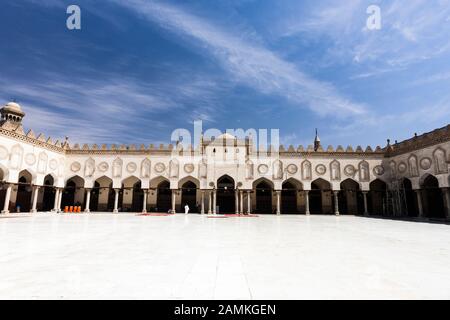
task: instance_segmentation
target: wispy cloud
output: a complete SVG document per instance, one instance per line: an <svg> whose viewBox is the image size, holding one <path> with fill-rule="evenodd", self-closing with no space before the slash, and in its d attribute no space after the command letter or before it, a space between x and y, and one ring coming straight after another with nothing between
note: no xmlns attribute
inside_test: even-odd
<svg viewBox="0 0 450 320"><path fill-rule="evenodd" d="M446 0L438 1L416 0L406 1L398 0L380 1L355 0L349 1L329 0L318 3L303 14L302 19L286 19L278 23L280 36L289 37L305 34L309 37L315 36L326 36L333 41L333 47L328 48L327 52L335 58L347 59L359 63L376 61L380 66L385 65L392 67L404 66L441 55L450 51L450 22L448 18L450 14L450 1ZM366 12L367 6L377 4L381 7L382 29L374 31L366 29L366 20L368 16Z"/></svg>
<svg viewBox="0 0 450 320"><path fill-rule="evenodd" d="M259 44L253 43L249 40L228 32L207 21L173 6L160 2L137 0L124 1L111 0L119 5L124 6L166 29L190 40L197 44L201 50L205 50L219 61L224 69L237 81L253 88L263 93L282 96L299 105L308 107L314 112L321 115L337 115L343 117L358 115L366 113L366 107L360 103L356 103L341 95L333 85L316 80L300 70L293 64L283 59L270 50Z"/></svg>
<svg viewBox="0 0 450 320"><path fill-rule="evenodd" d="M54 73L41 74L41 81L29 81L0 78L0 99L5 102L16 97L23 106L27 114L25 121L27 127L45 134L59 137L63 134L76 138L77 142L120 143L124 142L137 143L151 139L161 139L161 129L170 132L172 124L161 119L171 117L172 122L178 120L186 124L186 118L193 120L201 118L205 121L214 121L214 115L210 109L214 99L214 93L218 86L211 79L206 86L202 80L190 79L190 83L181 81L168 83L148 84L140 82L135 79L109 75L104 75L97 78L66 78ZM169 133L166 142L170 139ZM139 135L135 134L139 129Z"/></svg>

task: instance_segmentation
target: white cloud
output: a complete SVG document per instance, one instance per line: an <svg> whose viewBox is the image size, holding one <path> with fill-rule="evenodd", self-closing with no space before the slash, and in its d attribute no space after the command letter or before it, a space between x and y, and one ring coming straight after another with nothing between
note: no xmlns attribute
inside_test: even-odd
<svg viewBox="0 0 450 320"><path fill-rule="evenodd" d="M251 87L265 94L275 94L286 98L299 105L308 107L314 112L321 115L332 115L338 117L345 117L363 114L367 111L365 106L344 97L331 84L318 81L299 70L295 65L284 60L271 51L261 45L252 43L248 40L217 27L213 24L172 6L158 2L138 0L122 1L112 0L115 2L132 10L164 28L183 37L187 37L216 58L235 80Z"/></svg>

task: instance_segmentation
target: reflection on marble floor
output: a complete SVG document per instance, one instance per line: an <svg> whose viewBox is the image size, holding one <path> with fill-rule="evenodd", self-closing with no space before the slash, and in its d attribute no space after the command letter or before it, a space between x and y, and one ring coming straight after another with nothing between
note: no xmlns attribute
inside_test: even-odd
<svg viewBox="0 0 450 320"><path fill-rule="evenodd" d="M263 216L251 219L245 218L211 219L199 215L159 217L137 216L130 214L53 215L42 214L31 217L0 219L0 299L28 298L37 299L119 298L132 299L331 299L395 299L450 298L450 226L444 225L371 219L348 216Z"/></svg>

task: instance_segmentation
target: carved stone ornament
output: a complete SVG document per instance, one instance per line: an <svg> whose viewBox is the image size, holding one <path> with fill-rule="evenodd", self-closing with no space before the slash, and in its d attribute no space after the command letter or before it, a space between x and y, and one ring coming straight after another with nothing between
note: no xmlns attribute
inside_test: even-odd
<svg viewBox="0 0 450 320"><path fill-rule="evenodd" d="M423 170L427 170L431 168L432 162L432 160L430 158L426 157L420 160L420 166Z"/></svg>
<svg viewBox="0 0 450 320"><path fill-rule="evenodd" d="M344 174L349 177L354 177L354 176L356 173L356 168L352 165L349 165L345 166L344 170Z"/></svg>
<svg viewBox="0 0 450 320"><path fill-rule="evenodd" d="M189 174L193 172L195 168L195 166L191 163L187 164L185 164L184 167L184 171Z"/></svg>
<svg viewBox="0 0 450 320"><path fill-rule="evenodd" d="M56 159L52 159L49 163L49 166L51 170L56 170L58 166L58 161Z"/></svg>
<svg viewBox="0 0 450 320"><path fill-rule="evenodd" d="M157 173L161 173L165 171L166 169L166 165L165 167L164 163L160 163L162 162L158 163L155 166L155 170Z"/></svg>
<svg viewBox="0 0 450 320"><path fill-rule="evenodd" d="M36 156L33 154L32 153L28 153L25 157L25 163L30 166L34 165L36 162Z"/></svg>
<svg viewBox="0 0 450 320"><path fill-rule="evenodd" d="M268 173L269 169L269 167L267 165L263 164L262 164L258 167L258 171L260 174L264 174L263 175Z"/></svg>
<svg viewBox="0 0 450 320"><path fill-rule="evenodd" d="M81 169L81 164L78 162L74 162L72 163L70 168L72 172L76 172L75 173L80 171Z"/></svg>
<svg viewBox="0 0 450 320"><path fill-rule="evenodd" d="M385 172L384 167L379 165L379 166L374 167L373 171L375 175L380 176L382 176L384 173Z"/></svg>
<svg viewBox="0 0 450 320"><path fill-rule="evenodd" d="M407 167L406 163L402 162L398 165L398 172L401 173L405 173L407 171Z"/></svg>
<svg viewBox="0 0 450 320"><path fill-rule="evenodd" d="M318 175L323 175L325 174L327 170L325 165L321 164L320 164L316 166L315 170Z"/></svg>
<svg viewBox="0 0 450 320"><path fill-rule="evenodd" d="M130 162L129 164L128 162L126 169L128 173L133 173L137 170L137 166L136 163L132 162Z"/></svg>
<svg viewBox="0 0 450 320"><path fill-rule="evenodd" d="M294 164L290 164L289 166L288 164L287 171L288 173L294 175L292 174L296 174L298 171L298 167Z"/></svg>
<svg viewBox="0 0 450 320"><path fill-rule="evenodd" d="M101 162L97 167L97 169L100 170L98 171L103 173L106 172L109 168L109 164L106 162Z"/></svg>

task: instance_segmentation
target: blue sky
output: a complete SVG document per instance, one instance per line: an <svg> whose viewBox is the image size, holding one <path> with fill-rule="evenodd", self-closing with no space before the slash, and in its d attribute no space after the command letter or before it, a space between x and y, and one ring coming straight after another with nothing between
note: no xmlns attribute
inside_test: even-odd
<svg viewBox="0 0 450 320"><path fill-rule="evenodd" d="M314 134L314 128L318 126L323 145L383 145L387 139L400 140L449 124L450 115L450 0L375 1L219 0L176 1L124 0L80 1L38 0L5 0L0 11L0 101L4 103L16 98L26 112L25 127L58 138L68 135L72 143L169 143L172 131L180 127L192 130L193 120L203 120L204 129L251 128L280 129L281 142L287 145L311 144ZM80 5L82 12L82 30L72 32L66 28L66 7L71 4ZM381 6L382 30L366 29L367 7L372 4Z"/></svg>

